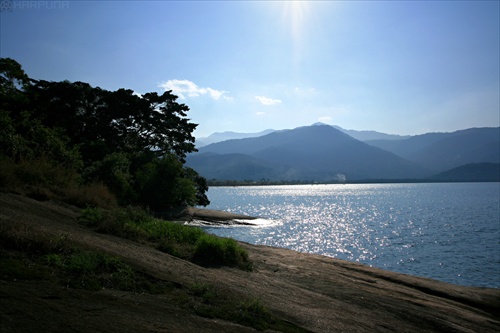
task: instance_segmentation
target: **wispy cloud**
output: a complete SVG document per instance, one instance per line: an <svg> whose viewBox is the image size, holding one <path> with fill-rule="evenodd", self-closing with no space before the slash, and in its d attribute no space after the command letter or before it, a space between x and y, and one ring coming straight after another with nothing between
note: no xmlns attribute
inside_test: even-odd
<svg viewBox="0 0 500 333"><path fill-rule="evenodd" d="M327 123L327 124L332 122L332 117L328 116L322 116L318 118L318 121L323 123Z"/></svg>
<svg viewBox="0 0 500 333"><path fill-rule="evenodd" d="M213 100L218 100L222 97L226 99L231 99L223 95L228 92L214 89L209 87L205 88L200 87L193 82L188 80L181 80L173 79L159 84L159 87L164 89L166 91L170 90L181 99L186 99L186 97L198 97L201 95L206 95L210 96Z"/></svg>
<svg viewBox="0 0 500 333"><path fill-rule="evenodd" d="M293 90L293 94L300 97L312 97L318 94L317 90L314 88L308 88L294 87Z"/></svg>
<svg viewBox="0 0 500 333"><path fill-rule="evenodd" d="M255 96L256 99L262 104L268 106L273 105L280 104L282 101L278 99L275 99L263 96Z"/></svg>

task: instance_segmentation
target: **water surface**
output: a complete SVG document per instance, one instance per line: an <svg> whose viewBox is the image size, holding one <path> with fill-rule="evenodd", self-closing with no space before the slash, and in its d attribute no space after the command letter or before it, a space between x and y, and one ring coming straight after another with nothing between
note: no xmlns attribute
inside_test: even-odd
<svg viewBox="0 0 500 333"><path fill-rule="evenodd" d="M500 183L440 183L436 184L372 184L218 187L209 188L208 194L211 204L208 208L228 211L266 218L270 223L252 227L205 227L209 232L255 244L261 244L287 248L303 252L315 253L362 263L389 270L436 279L457 284L500 288L500 216L499 211Z"/></svg>

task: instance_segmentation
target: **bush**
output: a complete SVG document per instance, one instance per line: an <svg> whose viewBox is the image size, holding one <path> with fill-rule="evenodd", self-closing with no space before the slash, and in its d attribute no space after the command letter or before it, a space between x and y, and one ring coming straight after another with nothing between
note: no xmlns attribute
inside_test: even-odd
<svg viewBox="0 0 500 333"><path fill-rule="evenodd" d="M47 159L42 158L31 160L24 160L17 162L9 158L0 158L0 187L16 193L28 196L37 200L59 200L79 207L92 206L107 208L117 207L116 199L106 186L94 183L81 185L81 178L75 170L59 165L55 164Z"/></svg>
<svg viewBox="0 0 500 333"><path fill-rule="evenodd" d="M227 238L222 238L209 234L205 234L200 237L196 243L192 259L196 263L203 266L212 267L223 267L221 266L238 267L247 270L251 270L251 264L248 258L248 254L235 240Z"/></svg>
<svg viewBox="0 0 500 333"><path fill-rule="evenodd" d="M146 240L155 243L156 249L178 257L189 260L202 266L211 267L237 267L244 270L251 270L252 266L247 253L235 240L211 235L198 228L167 221L156 219L143 210L137 208L129 207L125 209L117 209L110 211L106 211L99 208L88 208L83 210L81 215L78 219L79 223L92 228L98 232L106 233L137 240Z"/></svg>
<svg viewBox="0 0 500 333"><path fill-rule="evenodd" d="M241 302L237 307L237 315L236 322L240 323L240 324L253 327L259 330L264 330L270 327L275 321L272 316L268 309L257 299L252 299L245 301Z"/></svg>
<svg viewBox="0 0 500 333"><path fill-rule="evenodd" d="M114 194L112 194L108 187L101 183L92 183L79 186L75 188L69 188L65 190L65 195L62 199L66 202L82 208L88 206L105 208L109 208L108 209L117 207L117 200Z"/></svg>
<svg viewBox="0 0 500 333"><path fill-rule="evenodd" d="M160 159L156 159L147 163L142 165L136 173L136 183L138 187L137 193L139 194L140 204L144 205L156 211L163 211L175 207L189 205L193 206L197 204L197 187L193 180L184 177L183 164L174 155L168 154Z"/></svg>
<svg viewBox="0 0 500 333"><path fill-rule="evenodd" d="M57 270L63 281L68 287L91 290L98 290L104 288L113 288L132 291L136 290L136 275L133 269L125 264L117 258L109 256L104 254L76 249L72 249L66 253L53 253L45 256L47 264Z"/></svg>

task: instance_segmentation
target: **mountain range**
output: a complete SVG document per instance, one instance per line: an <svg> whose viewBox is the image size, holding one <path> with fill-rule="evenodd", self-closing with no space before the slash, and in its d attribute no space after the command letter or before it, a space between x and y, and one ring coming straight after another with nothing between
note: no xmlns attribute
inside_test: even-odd
<svg viewBox="0 0 500 333"><path fill-rule="evenodd" d="M268 129L263 131L255 133L242 133L229 131L225 132L216 132L206 137L196 138L196 145L198 148L214 143L234 139L240 139L252 137L257 137L274 132L276 131L272 129ZM409 138L410 136L405 136L389 134L379 132L375 131L360 131L349 129L344 129L338 126L332 126L342 132L343 132L356 139L361 141L378 140L399 140ZM321 123L314 123L313 125L325 125L327 124Z"/></svg>
<svg viewBox="0 0 500 333"><path fill-rule="evenodd" d="M470 164L466 169L468 174L484 171L485 166L477 163L494 163L486 167L500 175L500 128L475 128L449 133L431 133L415 136L397 136L371 131L344 130L337 127L319 123L289 130L275 131L269 130L247 137L243 133L243 138L226 140L199 147L199 152L188 155L186 164L208 179L244 181L242 180L303 181L332 182L345 178L350 181L375 180L427 179L440 180L438 174L442 174L451 169ZM233 137L238 133L226 132L226 137ZM460 169L452 175L459 178Z"/></svg>
<svg viewBox="0 0 500 333"><path fill-rule="evenodd" d="M228 140L233 139L239 139L253 137L257 137L265 135L275 131L274 129L270 129L255 133L241 133L229 131L225 132L218 132L214 133L207 137L196 138L196 145L198 148L214 143Z"/></svg>

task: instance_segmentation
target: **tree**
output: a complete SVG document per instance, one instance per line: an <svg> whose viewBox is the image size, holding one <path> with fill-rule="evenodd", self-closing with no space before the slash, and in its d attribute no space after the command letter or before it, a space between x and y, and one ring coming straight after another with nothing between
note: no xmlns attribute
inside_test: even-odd
<svg viewBox="0 0 500 333"><path fill-rule="evenodd" d="M145 204L156 208L184 204L208 205L206 181L193 170L183 168L187 154L196 151L192 134L197 126L187 118L188 106L176 102L177 97L168 91L161 94L150 92L141 96L128 89L110 91L81 82L32 80L26 75L19 64L11 59L0 59L0 93L2 100L0 107L0 142L2 146L1 155L18 158L33 158L39 155L46 156L55 162L74 167L78 166L85 182L103 182L125 203Z"/></svg>
<svg viewBox="0 0 500 333"><path fill-rule="evenodd" d="M20 64L10 58L0 58L0 142L1 149L0 156L11 158L18 161L27 159L46 158L70 168L75 168L81 165L80 157L77 149L68 145L68 138L59 128L49 127L42 123L37 117L30 106L30 101L26 91L30 89L33 82L23 70Z"/></svg>
<svg viewBox="0 0 500 333"><path fill-rule="evenodd" d="M141 166L137 173L137 177L139 187L138 192L142 202L152 209L159 211L174 207L197 204L196 193L197 191L194 182L190 179L184 177L183 172L182 164L174 155L170 154Z"/></svg>
<svg viewBox="0 0 500 333"><path fill-rule="evenodd" d="M21 65L14 60L10 58L0 58L0 95L4 101L7 98L12 97L13 94L16 95L25 87L29 84L30 80L27 74L23 70Z"/></svg>
<svg viewBox="0 0 500 333"><path fill-rule="evenodd" d="M184 168L185 177L192 180L196 187L197 191L196 195L196 199L197 205L206 206L210 204L210 202L206 194L208 190L208 186L207 181L204 177L202 177L193 169L189 167Z"/></svg>
<svg viewBox="0 0 500 333"><path fill-rule="evenodd" d="M30 88L29 93L33 108L47 126L64 128L74 144L95 146L100 142L106 153L118 151L128 152L133 151L152 151L159 157L168 154L175 154L183 164L187 153L196 151L192 134L197 126L186 118L186 112L190 111L187 106L176 102L177 97L169 92L159 95L155 92L149 93L139 96L131 90L122 89L112 92L92 87L86 83L78 82L72 83L67 81L59 82L40 81L35 81Z"/></svg>

